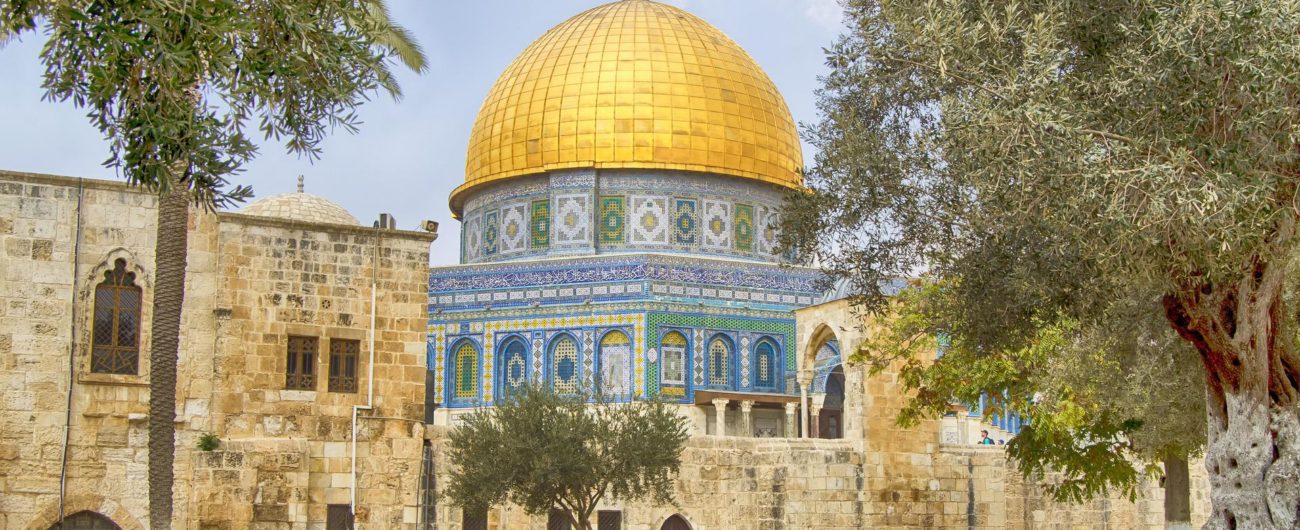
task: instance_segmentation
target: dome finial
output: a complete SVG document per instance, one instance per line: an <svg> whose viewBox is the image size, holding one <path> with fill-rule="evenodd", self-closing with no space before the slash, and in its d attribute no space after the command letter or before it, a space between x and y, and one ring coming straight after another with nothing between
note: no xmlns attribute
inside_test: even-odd
<svg viewBox="0 0 1300 530"><path fill-rule="evenodd" d="M299 175L297 179L298 180L297 187L297 193L304 193L304 181L305 179L303 175Z"/></svg>

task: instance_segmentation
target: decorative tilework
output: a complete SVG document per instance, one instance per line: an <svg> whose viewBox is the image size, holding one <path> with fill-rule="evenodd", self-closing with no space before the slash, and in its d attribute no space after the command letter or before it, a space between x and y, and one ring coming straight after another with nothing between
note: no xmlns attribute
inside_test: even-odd
<svg viewBox="0 0 1300 530"><path fill-rule="evenodd" d="M609 244L623 243L625 239L625 198L621 196L602 196L600 202L600 244Z"/></svg>
<svg viewBox="0 0 1300 530"><path fill-rule="evenodd" d="M708 381L709 385L728 385L730 380L730 363L732 348L724 338L720 337L715 337L710 341L708 349L708 368L709 374Z"/></svg>
<svg viewBox="0 0 1300 530"><path fill-rule="evenodd" d="M547 200L538 200L531 203L530 247L536 249L543 249L549 247L550 242L551 222L551 217L550 202Z"/></svg>
<svg viewBox="0 0 1300 530"><path fill-rule="evenodd" d="M629 199L631 212L629 217L630 233L630 243L635 244L667 244L669 239L669 231L670 221L667 215L667 199L662 197L642 196L634 196Z"/></svg>
<svg viewBox="0 0 1300 530"><path fill-rule="evenodd" d="M554 229L555 243L559 244L588 243L590 223L589 196L585 194L571 194L556 196L556 216L552 224Z"/></svg>
<svg viewBox="0 0 1300 530"><path fill-rule="evenodd" d="M694 338L693 342L694 346L693 364L694 370L694 384L697 386L704 384L704 378L703 339L703 331L698 329L694 331Z"/></svg>
<svg viewBox="0 0 1300 530"><path fill-rule="evenodd" d="M702 232L702 246L722 250L730 249L732 241L732 211L728 204L723 201L704 200L702 204L703 215Z"/></svg>
<svg viewBox="0 0 1300 530"><path fill-rule="evenodd" d="M646 326L648 343L645 348L658 347L656 339L667 329L693 328L691 334L693 339L692 356L693 360L692 379L696 387L703 386L706 374L704 369L705 329L747 331L763 334L776 344L778 362L783 358L786 366L785 374L795 373L796 354L784 350L782 345L792 343L795 336L794 319L746 318L717 315L680 313L655 311L647 314ZM648 391L650 395L660 394L660 388L652 387ZM786 393L797 392L797 389L786 389Z"/></svg>
<svg viewBox="0 0 1300 530"><path fill-rule="evenodd" d="M463 261L467 262L471 262L479 258L482 244L481 217L476 216L466 221L463 227L464 238Z"/></svg>
<svg viewBox="0 0 1300 530"><path fill-rule="evenodd" d="M478 397L478 350L471 341L464 341L456 348L455 359L454 382L454 398L459 399L473 399Z"/></svg>
<svg viewBox="0 0 1300 530"><path fill-rule="evenodd" d="M579 376L578 353L577 346L569 335L564 335L558 339L552 348L552 385L558 392L572 394L578 392Z"/></svg>
<svg viewBox="0 0 1300 530"><path fill-rule="evenodd" d="M769 340L762 340L755 349L755 353L757 368L755 386L761 389L770 389L775 388L777 383L775 375L776 371L775 361L776 351L773 343Z"/></svg>
<svg viewBox="0 0 1300 530"><path fill-rule="evenodd" d="M672 331L665 335L661 342L662 374L662 383L681 385L685 385L685 362L687 343L686 337L677 331Z"/></svg>
<svg viewBox="0 0 1300 530"><path fill-rule="evenodd" d="M739 372L741 388L749 388L751 384L750 356L746 354L749 351L750 339L747 335L741 335L740 342L740 346L738 350L738 358L740 367Z"/></svg>
<svg viewBox="0 0 1300 530"><path fill-rule="evenodd" d="M779 235L780 215L777 209L764 205L759 205L757 209L758 214L757 233L758 253L765 255L772 255L776 253L779 243L778 237Z"/></svg>
<svg viewBox="0 0 1300 530"><path fill-rule="evenodd" d="M510 253L525 250L528 239L528 230L525 212L526 204L514 204L502 208L501 218L500 253Z"/></svg>
<svg viewBox="0 0 1300 530"><path fill-rule="evenodd" d="M435 325L430 328L427 341L432 359L429 365L434 367L434 399L436 403L444 403L445 362L445 330L446 326L440 325Z"/></svg>
<svg viewBox="0 0 1300 530"><path fill-rule="evenodd" d="M676 245L697 245L699 238L699 219L697 201L693 199L681 198L674 198L673 203L673 230L672 243Z"/></svg>
<svg viewBox="0 0 1300 530"><path fill-rule="evenodd" d="M533 357L533 378L537 381L541 381L543 377L543 353L544 343L541 332L534 332L532 345Z"/></svg>
<svg viewBox="0 0 1300 530"><path fill-rule="evenodd" d="M515 337L508 339L502 354L502 375L499 386L504 394L517 390L527 384L529 377L529 369L526 357L527 348L521 339Z"/></svg>
<svg viewBox="0 0 1300 530"><path fill-rule="evenodd" d="M590 330L583 330L582 359L582 383L586 389L591 389L593 380L594 346L593 332Z"/></svg>
<svg viewBox="0 0 1300 530"><path fill-rule="evenodd" d="M753 249L754 235L754 214L752 205L744 204L736 204L734 207L734 236L736 250L750 253Z"/></svg>
<svg viewBox="0 0 1300 530"><path fill-rule="evenodd" d="M497 254L499 237L498 211L491 211L484 214L483 221L482 255L486 256L492 256Z"/></svg>
<svg viewBox="0 0 1300 530"><path fill-rule="evenodd" d="M602 392L609 396L618 397L631 395L631 344L626 334L620 331L610 331L602 339L600 345L600 379L599 383Z"/></svg>

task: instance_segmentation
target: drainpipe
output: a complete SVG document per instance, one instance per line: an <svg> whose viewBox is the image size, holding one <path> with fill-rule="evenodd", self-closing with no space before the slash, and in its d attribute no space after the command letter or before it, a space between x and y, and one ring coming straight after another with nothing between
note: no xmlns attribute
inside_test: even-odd
<svg viewBox="0 0 1300 530"><path fill-rule="evenodd" d="M369 359L367 365L367 396L366 405L354 405L352 412L351 451L351 511L354 517L356 512L357 488L357 454L358 414L360 410L373 410L373 377L376 323L377 281L377 270L380 264L378 253L380 245L380 227L376 223L375 230L375 240L372 256L371 306L368 342L369 346Z"/></svg>
<svg viewBox="0 0 1300 530"><path fill-rule="evenodd" d="M76 310L76 299L77 285L79 278L79 249L82 238L83 222L82 212L84 179L78 178L76 217L74 244L72 257L73 263L73 273L71 285L70 308L70 329L68 357L69 364L68 379L68 385L64 431L61 454L61 464L59 488L59 510L58 527L62 528L65 515L66 487L68 452L70 441L70 429L72 418L73 392L75 385L75 372L76 319L78 314Z"/></svg>

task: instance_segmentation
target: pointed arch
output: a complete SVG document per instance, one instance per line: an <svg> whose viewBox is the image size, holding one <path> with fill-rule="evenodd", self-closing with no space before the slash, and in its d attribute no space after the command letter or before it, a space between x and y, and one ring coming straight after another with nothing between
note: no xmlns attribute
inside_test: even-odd
<svg viewBox="0 0 1300 530"><path fill-rule="evenodd" d="M499 362L497 363L499 374L497 374L497 396L499 400L518 390L529 383L530 377L529 350L528 343L521 335L513 334L503 339L497 349Z"/></svg>
<svg viewBox="0 0 1300 530"><path fill-rule="evenodd" d="M120 526L107 517L92 511L80 511L64 518L62 524L56 522L49 530L121 530Z"/></svg>
<svg viewBox="0 0 1300 530"><path fill-rule="evenodd" d="M561 332L552 337L548 346L549 363L548 378L552 387L559 393L576 394L581 388L581 359L576 336L568 332Z"/></svg>
<svg viewBox="0 0 1300 530"><path fill-rule="evenodd" d="M753 354L752 365L754 369L754 386L756 390L773 391L778 391L783 381L782 372L781 349L777 341L769 336L764 336L757 341L753 347Z"/></svg>
<svg viewBox="0 0 1300 530"><path fill-rule="evenodd" d="M450 365L451 375L450 396L452 402L471 402L480 399L480 375L481 351L478 345L472 340L468 338L462 338L453 344L452 350L452 359Z"/></svg>
<svg viewBox="0 0 1300 530"><path fill-rule="evenodd" d="M598 351L597 382L599 391L610 397L617 399L624 399L632 395L632 343L627 333L617 329L606 332L601 338Z"/></svg>
<svg viewBox="0 0 1300 530"><path fill-rule="evenodd" d="M730 388L734 386L734 380L735 344L730 337L722 333L717 333L710 337L707 343L706 352L707 356L708 386L716 388Z"/></svg>
<svg viewBox="0 0 1300 530"><path fill-rule="evenodd" d="M693 527L685 517L680 514L673 514L664 521L659 530L693 530Z"/></svg>

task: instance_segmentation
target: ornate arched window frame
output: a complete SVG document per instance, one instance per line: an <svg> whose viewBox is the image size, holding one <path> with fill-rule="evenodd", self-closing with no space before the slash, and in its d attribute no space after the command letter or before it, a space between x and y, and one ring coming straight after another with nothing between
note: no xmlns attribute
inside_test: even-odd
<svg viewBox="0 0 1300 530"><path fill-rule="evenodd" d="M482 374L483 354L481 345L470 338L464 337L453 341L452 346L449 350L448 385L447 384L448 402L453 404L476 403L482 399ZM468 366L472 368L471 380L473 388L467 393L461 384L462 369L467 366L461 362L467 358L471 360ZM462 349L467 346L472 349L472 356L462 356Z"/></svg>
<svg viewBox="0 0 1300 530"><path fill-rule="evenodd" d="M781 343L771 336L763 336L752 345L752 363L754 377L753 382L754 389L760 391L779 392L784 380L783 373L783 359ZM768 364L764 366L764 347L770 347L770 352L766 360ZM768 381L764 384L762 375L765 369L768 370Z"/></svg>
<svg viewBox="0 0 1300 530"><path fill-rule="evenodd" d="M711 388L734 389L736 385L736 361L737 353L736 342L727 333L714 333L707 340L705 344L706 378L706 386ZM718 366L718 351L714 346L720 342L725 346L724 359L721 367Z"/></svg>
<svg viewBox="0 0 1300 530"><path fill-rule="evenodd" d="M573 394L583 390L582 356L581 343L576 334L569 332L560 332L550 337L546 349L547 354L546 361L546 381L557 393L568 394ZM568 352L556 352L566 341L570 342L574 348L573 354L573 370L572 381L559 381L559 365L561 361L557 355L568 355Z"/></svg>
<svg viewBox="0 0 1300 530"><path fill-rule="evenodd" d="M660 369L659 368L660 385L667 385L687 387L691 379L691 355L692 351L691 340L691 334L689 330L675 329L668 329L662 333L658 341L659 347L658 353ZM680 377L676 379L666 379L669 355L675 356L680 355ZM682 338L680 353L665 351L665 340L672 335L676 335Z"/></svg>
<svg viewBox="0 0 1300 530"><path fill-rule="evenodd" d="M141 260L130 250L119 247L107 252L96 261L96 265L78 277L75 309L77 317L77 330L75 334L78 381L91 383L113 383L133 385L147 384L150 365L150 354L154 285L152 274L141 265ZM134 276L134 285L140 289L140 304L137 334L138 353L137 368L135 374L122 374L94 372L92 362L95 305L97 289L104 280L106 274L114 270L119 260L123 262L126 271Z"/></svg>
<svg viewBox="0 0 1300 530"><path fill-rule="evenodd" d="M597 343L596 360L596 381L597 387L601 392L605 393L607 398L616 401L627 401L637 392L633 376L634 368L634 339L629 329L615 328L604 331ZM614 362L608 359L620 352L614 351L606 351L607 347L611 350L618 347L622 347L626 350L622 352L623 358L620 362L624 368L621 385L612 385L606 380L607 374L607 364Z"/></svg>
<svg viewBox="0 0 1300 530"><path fill-rule="evenodd" d="M526 385L530 383L532 378L531 353L530 341L521 334L509 334L500 339L496 349L498 361L497 373L495 377L496 399L500 400L519 387L511 384L512 380L510 373L512 369L511 363L515 353L519 353L518 357L522 362L522 380L521 385ZM518 350L511 350L517 346Z"/></svg>

